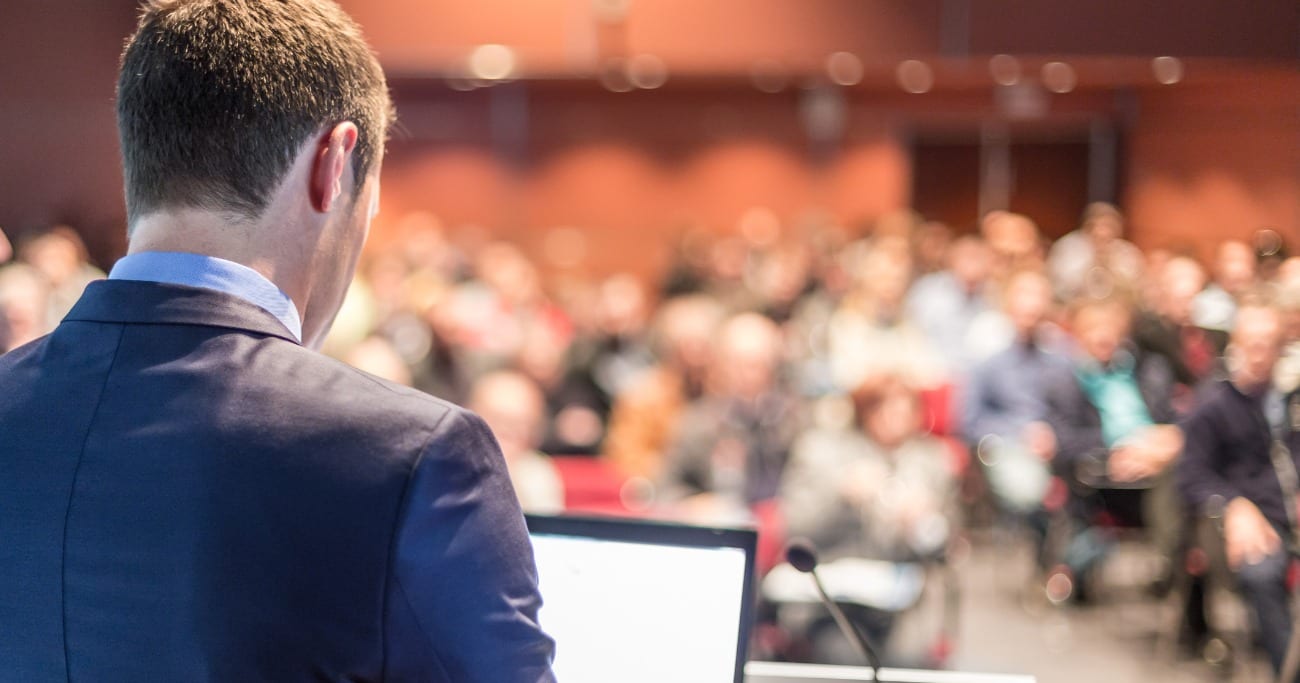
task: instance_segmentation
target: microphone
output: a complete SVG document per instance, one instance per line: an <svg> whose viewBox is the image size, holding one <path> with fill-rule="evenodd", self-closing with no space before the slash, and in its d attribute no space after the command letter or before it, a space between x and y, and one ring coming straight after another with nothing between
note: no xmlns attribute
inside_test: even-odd
<svg viewBox="0 0 1300 683"><path fill-rule="evenodd" d="M818 561L815 548L811 541L801 538L795 538L788 543L785 554L787 562L797 570L811 576L820 598L829 611L841 631L855 647L871 669L873 680L879 681L880 659L865 635L849 621L840 608L829 596L816 571Z"/></svg>

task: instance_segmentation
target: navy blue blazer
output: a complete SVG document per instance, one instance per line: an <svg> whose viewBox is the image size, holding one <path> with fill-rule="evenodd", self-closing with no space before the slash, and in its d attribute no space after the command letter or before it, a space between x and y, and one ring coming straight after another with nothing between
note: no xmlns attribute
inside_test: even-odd
<svg viewBox="0 0 1300 683"><path fill-rule="evenodd" d="M96 281L52 335L0 357L0 679L18 681L450 681L550 682L553 644L536 623L540 599L530 542L499 449L481 418L448 403L383 381L301 347L272 315L238 298L203 289L130 281Z"/></svg>

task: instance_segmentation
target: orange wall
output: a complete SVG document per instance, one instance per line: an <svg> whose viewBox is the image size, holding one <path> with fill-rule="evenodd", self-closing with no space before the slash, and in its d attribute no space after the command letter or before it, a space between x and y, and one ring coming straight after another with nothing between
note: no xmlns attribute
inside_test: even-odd
<svg viewBox="0 0 1300 683"><path fill-rule="evenodd" d="M616 96L596 90L585 93L541 93L532 99L522 150L499 151L462 123L490 118L469 101L460 108L450 105L398 107L411 136L392 142L385 166L383 211L374 231L379 243L393 236L404 215L412 211L433 211L451 231L468 224L519 242L540 255L546 235L554 228L574 228L585 236L593 271L632 270L649 276L665 265L672 236L689 227L730 232L747 209L762 207L792 221L811 209L825 209L847 221L867 219L908 205L911 169L906 151L882 120L862 116L851 122L842 151L823 164L812 160L792 96L776 97L742 93L718 98L705 94L630 93ZM438 124L424 117L438 117L470 138L470 142L440 139Z"/></svg>
<svg viewBox="0 0 1300 683"><path fill-rule="evenodd" d="M824 207L848 223L906 205L911 184L906 134L919 121L948 117L978 122L992 106L987 86L959 93L910 96L891 88L855 91L845 142L835 155L812 155L800 125L795 94L761 95L748 85L747 65L767 41L745 37L779 36L774 51L802 49L809 58L833 48L861 49L865 57L907 50L933 52L938 44L936 2L817 0L795 26L781 3L766 3L728 33L726 12L675 0L661 4L634 2L629 48L639 52L699 30L724 38L704 46L680 39L680 56L701 73L734 69L731 79L674 79L660 91L610 95L591 83L538 87L504 120L493 119L486 102L508 96L505 89L452 94L431 78L424 92L396 83L407 134L394 137L388 164L379 239L409 210L433 209L451 226L477 224L536 247L549 227L570 226L585 231L602 268L652 269L662 263L666 236L686 224L728 230L747 206L764 205L791 219L810 207ZM117 56L134 20L134 4L80 0L16 0L0 3L0 227L17 232L67 220L84 231L97 258L109 263L124 249L123 214L112 102ZM1123 197L1132 212L1132 235L1143 245L1211 244L1268 225L1300 240L1300 79L1291 62L1278 68L1237 68L1246 77L1202 81L1193 68L1178 87L1139 89L1127 121ZM590 18L587 0L491 1L474 5L410 0L345 1L371 33L389 67L402 68L401 51L420 42L450 46L448 55L483 40L539 42L539 49L564 57ZM1042 50L1047 43L1015 45L1007 26L979 13L972 17L971 48ZM1077 106L1082 117L1114 109L1115 94L1098 90L1053 98L1053 111ZM1200 41L1198 30L1174 22L1168 29L1201 54L1230 53L1242 46ZM1294 3L1269 2L1251 16L1276 27L1298 11ZM874 49L846 43L887 29L893 38ZM1260 46L1276 43L1268 30L1239 26L1229 34L1255 36ZM1031 23L1049 21L1023 0L1000 2L1032 11ZM1215 0L1196 0L1197 7L1219 7Z"/></svg>
<svg viewBox="0 0 1300 683"><path fill-rule="evenodd" d="M65 221L81 229L92 252L103 261L125 249L124 210L113 100L117 67L123 39L135 26L134 12L129 3L78 1L3 0L0 4L0 164L0 226L12 236Z"/></svg>
<svg viewBox="0 0 1300 683"><path fill-rule="evenodd" d="M820 66L830 52L845 49L871 61L949 55L1010 53L1020 55L1160 55L1295 59L1300 7L1292 0L1254 0L1247 4L1225 0L1171 0L1135 2L1119 0L984 0L953 3L940 0L633 0L629 2L578 0L341 0L341 4L359 21L390 66L424 72L446 69L482 42L516 46L525 70L552 74L592 68L605 56L651 52L663 58L675 73L746 73L757 59L779 60L798 70ZM601 20L595 7L628 7L623 21Z"/></svg>
<svg viewBox="0 0 1300 683"><path fill-rule="evenodd" d="M1251 78L1144 92L1140 95L1136 123L1130 136L1127 199L1135 239L1144 246L1193 247L1204 257L1214 243L1228 238L1248 238L1256 229L1270 227L1280 232L1289 242L1293 252L1300 250L1300 72L1259 70Z"/></svg>

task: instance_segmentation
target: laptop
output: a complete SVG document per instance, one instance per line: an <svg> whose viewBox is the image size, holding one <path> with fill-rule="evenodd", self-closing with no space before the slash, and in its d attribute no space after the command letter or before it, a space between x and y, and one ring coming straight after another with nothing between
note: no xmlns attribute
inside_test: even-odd
<svg viewBox="0 0 1300 683"><path fill-rule="evenodd" d="M882 668L879 679L874 678L870 669L863 667L858 667L768 662L755 661L748 664L746 683L826 683L869 682L878 680L882 683L1036 683L1033 676L1021 675Z"/></svg>
<svg viewBox="0 0 1300 683"><path fill-rule="evenodd" d="M568 683L726 683L743 683L747 644L753 615L756 534L753 530L700 527L633 519L527 515L527 523L537 563L543 604L539 618L543 629L557 640L554 668L558 680Z"/></svg>

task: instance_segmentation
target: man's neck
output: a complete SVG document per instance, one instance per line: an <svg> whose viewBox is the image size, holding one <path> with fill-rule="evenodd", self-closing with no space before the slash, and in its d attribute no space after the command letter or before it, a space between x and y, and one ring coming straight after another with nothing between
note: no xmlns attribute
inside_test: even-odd
<svg viewBox="0 0 1300 683"><path fill-rule="evenodd" d="M1262 400L1268 393L1269 383L1267 380L1256 380L1252 378L1237 377L1233 377L1229 379L1235 389L1244 396L1258 402Z"/></svg>
<svg viewBox="0 0 1300 683"><path fill-rule="evenodd" d="M301 262L310 255L298 250L299 259L293 257L294 251L285 249L280 245L266 243L265 236L279 232L262 229L263 220L253 221L237 216L192 209L182 209L156 212L137 219L131 226L128 253L132 254L150 251L191 253L223 259L248 267L272 282L293 301L300 317L305 316L309 295L309 289L305 276L310 264Z"/></svg>

